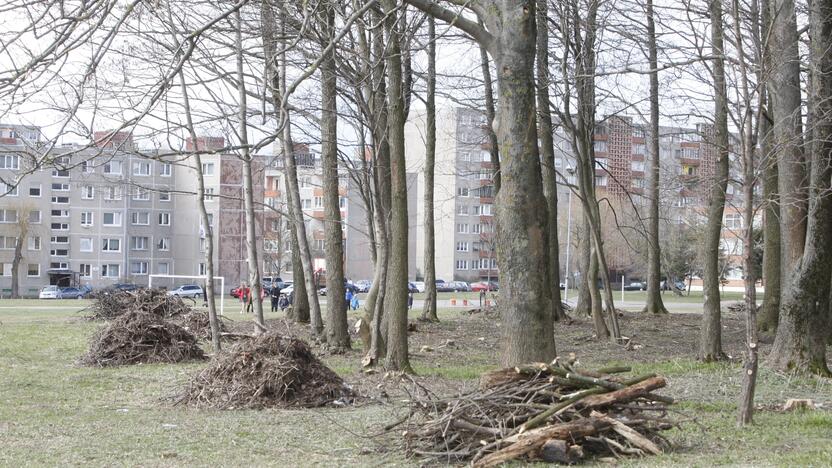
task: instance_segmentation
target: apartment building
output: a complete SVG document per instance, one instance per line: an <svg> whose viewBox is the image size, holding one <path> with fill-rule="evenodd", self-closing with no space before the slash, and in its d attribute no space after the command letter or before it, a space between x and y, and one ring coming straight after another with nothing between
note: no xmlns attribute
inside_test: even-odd
<svg viewBox="0 0 832 468"><path fill-rule="evenodd" d="M0 179L6 189L0 199L0 289L10 288L15 239L23 233L26 237L19 274L20 294L31 295L44 285L88 285L97 289L123 280L147 285L150 274L204 275L204 232L196 205L196 177L189 158L173 157L160 152L137 151L130 135L125 132L95 132L93 145L67 145L55 148L45 155L39 130L0 125ZM233 155L211 153L203 156L207 192L218 196L209 199L215 242L216 276L225 276L227 284L237 283L246 275L242 205L242 162ZM262 197L262 167L255 175L255 197ZM172 286L183 281L157 280L153 285ZM223 143L214 139L199 142L221 148Z"/></svg>

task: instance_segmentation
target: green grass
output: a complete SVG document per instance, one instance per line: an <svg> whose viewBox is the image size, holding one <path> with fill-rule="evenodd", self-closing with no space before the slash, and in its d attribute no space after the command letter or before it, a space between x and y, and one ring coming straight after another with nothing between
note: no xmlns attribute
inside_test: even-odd
<svg viewBox="0 0 832 468"><path fill-rule="evenodd" d="M77 367L74 361L85 352L89 336L100 324L78 319L72 308L30 309L44 301L20 301L16 309L0 309L0 466L77 465L212 466L220 465L357 466L418 465L418 461L406 461L399 452L377 452L375 443L366 437L401 412L401 407L370 404L353 408L316 410L218 411L190 409L171 405L169 400L193 372L205 364L145 365L108 369ZM655 458L622 460L624 466L712 466L716 465L791 466L832 466L832 414L828 410L832 393L832 381L812 378L792 378L761 369L757 402L768 406L792 397L809 397L826 404L826 409L783 414L769 410L757 412L752 428L737 429L735 419L740 370L738 364L707 364L681 359L662 363L632 364L635 373L661 373L669 379L668 393L679 399L677 418L694 419L667 433L675 450ZM471 383L493 365L494 356L474 355L460 361L414 365L420 376ZM326 359L339 374L357 375L358 352ZM459 310L441 309L442 326L453 327Z"/></svg>

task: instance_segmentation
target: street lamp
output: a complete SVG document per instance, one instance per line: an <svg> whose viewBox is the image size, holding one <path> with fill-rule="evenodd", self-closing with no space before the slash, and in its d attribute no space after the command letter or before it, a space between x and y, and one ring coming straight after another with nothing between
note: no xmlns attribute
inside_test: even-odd
<svg viewBox="0 0 832 468"><path fill-rule="evenodd" d="M567 229L566 252L565 280L564 297L564 302L568 302L569 280L569 263L571 239L571 224L572 218L571 214L572 200L572 191L570 187L568 198L568 214ZM567 167L566 171L571 177L575 172L574 168Z"/></svg>

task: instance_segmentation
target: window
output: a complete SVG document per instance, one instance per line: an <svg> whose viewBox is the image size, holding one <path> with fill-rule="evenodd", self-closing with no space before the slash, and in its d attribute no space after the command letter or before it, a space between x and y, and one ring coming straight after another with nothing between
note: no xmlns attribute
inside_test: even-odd
<svg viewBox="0 0 832 468"><path fill-rule="evenodd" d="M469 250L469 243L467 242L457 242L456 245L456 251L461 252L468 252Z"/></svg>
<svg viewBox="0 0 832 468"><path fill-rule="evenodd" d="M121 213L117 212L104 212L102 216L102 224L105 226L122 226L122 220Z"/></svg>
<svg viewBox="0 0 832 468"><path fill-rule="evenodd" d="M86 227L92 226L94 224L93 219L93 212L81 212L81 226Z"/></svg>
<svg viewBox="0 0 832 468"><path fill-rule="evenodd" d="M638 155L645 155L646 153L646 148L645 144L633 144L632 147L632 153Z"/></svg>
<svg viewBox="0 0 832 468"><path fill-rule="evenodd" d="M688 159L698 159L700 158L699 153L699 149L697 148L683 148L682 150L681 157Z"/></svg>
<svg viewBox="0 0 832 468"><path fill-rule="evenodd" d="M30 236L28 239L28 249L32 251L40 251L41 249L41 237L39 236Z"/></svg>
<svg viewBox="0 0 832 468"><path fill-rule="evenodd" d="M204 197L205 201L214 201L214 196L215 190L212 186L212 188L205 188L205 193Z"/></svg>
<svg viewBox="0 0 832 468"><path fill-rule="evenodd" d="M157 264L157 274L169 274L169 264L166 262L162 262Z"/></svg>
<svg viewBox="0 0 832 468"><path fill-rule="evenodd" d="M456 270L468 270L468 261L466 260L457 260L456 263Z"/></svg>
<svg viewBox="0 0 832 468"><path fill-rule="evenodd" d="M199 263L198 266L198 270L197 274L200 275L206 275L206 267L205 263Z"/></svg>
<svg viewBox="0 0 832 468"><path fill-rule="evenodd" d="M726 188L726 194L728 195L732 195L736 192L735 191L734 185L729 183Z"/></svg>
<svg viewBox="0 0 832 468"><path fill-rule="evenodd" d="M728 214L725 217L724 227L728 229L741 229L743 226L743 222L742 215L738 213Z"/></svg>
<svg viewBox="0 0 832 468"><path fill-rule="evenodd" d="M52 183L51 185L51 189L53 192L58 191L69 191L71 186L67 183Z"/></svg>
<svg viewBox="0 0 832 468"><path fill-rule="evenodd" d="M316 242L316 249L320 251L325 250L325 240L323 239L317 239Z"/></svg>
<svg viewBox="0 0 832 468"><path fill-rule="evenodd" d="M29 196L32 197L41 197L41 184L31 184L29 188Z"/></svg>
<svg viewBox="0 0 832 468"><path fill-rule="evenodd" d="M595 179L595 185L598 186L607 186L607 176L596 176Z"/></svg>
<svg viewBox="0 0 832 468"><path fill-rule="evenodd" d="M16 242L16 237L6 236L0 236L0 250L14 250Z"/></svg>
<svg viewBox="0 0 832 468"><path fill-rule="evenodd" d="M150 194L148 190L144 188L140 187L136 187L133 194L132 199L135 201L150 201Z"/></svg>
<svg viewBox="0 0 832 468"><path fill-rule="evenodd" d="M131 249L134 250L147 250L149 238L144 236L133 236L130 241Z"/></svg>
<svg viewBox="0 0 832 468"><path fill-rule="evenodd" d="M102 241L102 251L107 252L121 252L120 245L120 239L103 238Z"/></svg>
<svg viewBox="0 0 832 468"><path fill-rule="evenodd" d="M311 209L312 201L309 199L302 199L302 209Z"/></svg>
<svg viewBox="0 0 832 468"><path fill-rule="evenodd" d="M8 209L0 209L0 223L13 223L17 222L18 217L18 213L16 210Z"/></svg>
<svg viewBox="0 0 832 468"><path fill-rule="evenodd" d="M482 225L480 224L473 224L472 227L471 232L475 234L480 234L482 231Z"/></svg>
<svg viewBox="0 0 832 468"><path fill-rule="evenodd" d="M171 196L170 192L166 191L160 191L159 194L159 201L162 202L168 202L171 200Z"/></svg>
<svg viewBox="0 0 832 468"><path fill-rule="evenodd" d="M79 238L79 251L84 252L92 252L93 250L93 242L92 238Z"/></svg>
<svg viewBox="0 0 832 468"><path fill-rule="evenodd" d="M19 169L19 155L0 155L0 169Z"/></svg>
<svg viewBox="0 0 832 468"><path fill-rule="evenodd" d="M105 191L104 200L121 200L122 197L121 192L121 187L117 186L111 186L105 187Z"/></svg>
<svg viewBox="0 0 832 468"><path fill-rule="evenodd" d="M70 214L70 210L63 210L60 209L56 210L51 210L51 216L54 218L68 218Z"/></svg>
<svg viewBox="0 0 832 468"><path fill-rule="evenodd" d="M311 182L309 177L303 177L300 179L299 188L306 188L311 186Z"/></svg>
<svg viewBox="0 0 832 468"><path fill-rule="evenodd" d="M457 233L464 234L470 233L469 232L469 225L465 223L461 223L457 224Z"/></svg>
<svg viewBox="0 0 832 468"><path fill-rule="evenodd" d="M5 183L0 182L0 196L17 197L19 194L19 190L17 185L11 186Z"/></svg>
<svg viewBox="0 0 832 468"><path fill-rule="evenodd" d="M488 204L481 206L481 215L488 216L492 215L492 205Z"/></svg>
<svg viewBox="0 0 832 468"><path fill-rule="evenodd" d="M694 166L686 165L682 165L681 171L682 175L685 175L692 176L697 174L697 168Z"/></svg>
<svg viewBox="0 0 832 468"><path fill-rule="evenodd" d="M608 148L607 141L599 140L595 140L593 145L595 153L596 152L608 152Z"/></svg>
<svg viewBox="0 0 832 468"><path fill-rule="evenodd" d="M214 175L214 163L207 163L203 162L202 165L202 172L204 176L210 176Z"/></svg>
<svg viewBox="0 0 832 468"><path fill-rule="evenodd" d="M169 226L170 224L170 213L167 212L163 212L158 214L158 224L161 226Z"/></svg>
<svg viewBox="0 0 832 468"><path fill-rule="evenodd" d="M644 162L642 161L632 161L631 164L631 170L633 171L640 172L644 172Z"/></svg>
<svg viewBox="0 0 832 468"><path fill-rule="evenodd" d="M89 185L86 185L82 187L82 199L94 199L94 193L95 191L93 186Z"/></svg>
<svg viewBox="0 0 832 468"><path fill-rule="evenodd" d="M489 170L484 170L479 172L478 176L479 180L490 180L492 177L492 172Z"/></svg>
<svg viewBox="0 0 832 468"><path fill-rule="evenodd" d="M643 138L645 137L645 133L643 128L639 127L634 127L633 130L633 137L636 138Z"/></svg>
<svg viewBox="0 0 832 468"><path fill-rule="evenodd" d="M89 264L81 264L80 263L79 268L80 277L84 277L87 278L91 277L91 265Z"/></svg>
<svg viewBox="0 0 832 468"><path fill-rule="evenodd" d="M645 184L643 178L633 178L631 181L632 187L636 188L643 189Z"/></svg>
<svg viewBox="0 0 832 468"><path fill-rule="evenodd" d="M151 168L151 162L137 161L132 163L132 172L134 176L149 176Z"/></svg>
<svg viewBox="0 0 832 468"><path fill-rule="evenodd" d="M54 249L50 249L50 256L59 257L67 257L69 252L69 249L65 248L58 248Z"/></svg>
<svg viewBox="0 0 832 468"><path fill-rule="evenodd" d="M119 272L120 266L119 264L102 264L101 267L101 276L108 278L118 278L120 274Z"/></svg>
<svg viewBox="0 0 832 468"><path fill-rule="evenodd" d="M347 198L345 197L340 197L339 200L339 208L343 210L344 209L346 209L347 205Z"/></svg>
<svg viewBox="0 0 832 468"><path fill-rule="evenodd" d="M2 276L7 277L8 277L12 276L13 264L9 263L3 263L2 266Z"/></svg>
<svg viewBox="0 0 832 468"><path fill-rule="evenodd" d="M30 224L40 224L42 221L41 211L39 210L33 210L29 212L28 220L29 219Z"/></svg>
<svg viewBox="0 0 832 468"><path fill-rule="evenodd" d="M322 208L323 206L323 198L320 196L315 196L314 199L314 207L317 208Z"/></svg>
<svg viewBox="0 0 832 468"><path fill-rule="evenodd" d="M149 218L150 212L133 212L131 215L131 225L149 225Z"/></svg>
<svg viewBox="0 0 832 468"><path fill-rule="evenodd" d="M51 229L54 230L66 231L69 230L69 224L67 223L51 223Z"/></svg>
<svg viewBox="0 0 832 468"><path fill-rule="evenodd" d="M69 242L69 237L67 236L52 236L49 241L53 244L68 244Z"/></svg>
<svg viewBox="0 0 832 468"><path fill-rule="evenodd" d="M465 151L461 152L460 153L460 161L463 162L470 162L471 158L471 156L469 152Z"/></svg>
<svg viewBox="0 0 832 468"><path fill-rule="evenodd" d="M54 204L69 204L69 197L65 196L52 196L50 201Z"/></svg>
<svg viewBox="0 0 832 468"><path fill-rule="evenodd" d="M199 252L205 252L206 248L206 240L204 237L200 237L199 242L199 248L198 246Z"/></svg>
<svg viewBox="0 0 832 468"><path fill-rule="evenodd" d="M131 262L130 271L132 275L148 275L148 263L144 261L137 261L135 262Z"/></svg>
<svg viewBox="0 0 832 468"><path fill-rule="evenodd" d="M164 177L168 177L171 176L172 172L172 167L170 163L160 163L159 168L159 175Z"/></svg>
<svg viewBox="0 0 832 468"><path fill-rule="evenodd" d="M159 251L168 251L169 249L169 238L161 238L157 244L157 247Z"/></svg>
<svg viewBox="0 0 832 468"><path fill-rule="evenodd" d="M122 165L121 161L109 161L104 164L103 169L103 173L105 174L120 175L122 172Z"/></svg>
<svg viewBox="0 0 832 468"><path fill-rule="evenodd" d="M457 190L457 196L462 197L468 197L469 195L469 189L466 187L458 187Z"/></svg>
<svg viewBox="0 0 832 468"><path fill-rule="evenodd" d="M39 277L40 275L40 264L28 264L27 271L27 277Z"/></svg>
<svg viewBox="0 0 832 468"><path fill-rule="evenodd" d="M68 263L66 262L62 262L58 261L60 262L50 262L50 264L49 268L52 269L68 269Z"/></svg>
<svg viewBox="0 0 832 468"><path fill-rule="evenodd" d="M469 211L469 209L468 205L458 205L457 208L457 215L468 215Z"/></svg>
<svg viewBox="0 0 832 468"><path fill-rule="evenodd" d="M93 173L94 171L94 166L92 161L86 160L81 162L81 168L82 172L87 173Z"/></svg>

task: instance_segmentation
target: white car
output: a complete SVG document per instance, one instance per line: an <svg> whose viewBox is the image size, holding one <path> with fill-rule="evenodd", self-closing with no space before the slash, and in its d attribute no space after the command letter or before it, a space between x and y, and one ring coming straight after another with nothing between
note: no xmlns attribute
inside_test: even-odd
<svg viewBox="0 0 832 468"><path fill-rule="evenodd" d="M294 288L293 284L290 284L290 285L280 290L280 294L283 294L288 296L289 294L293 293Z"/></svg>
<svg viewBox="0 0 832 468"><path fill-rule="evenodd" d="M412 283L416 288L419 293L424 293L425 291L425 283L422 281L416 281Z"/></svg>
<svg viewBox="0 0 832 468"><path fill-rule="evenodd" d="M52 286L47 286L42 288L39 293L39 299L59 299L61 296L61 291L59 287L54 285L50 285Z"/></svg>
<svg viewBox="0 0 832 468"><path fill-rule="evenodd" d="M183 285L179 287L168 292L167 294L172 296L187 297L194 298L203 296L203 290L199 285Z"/></svg>

